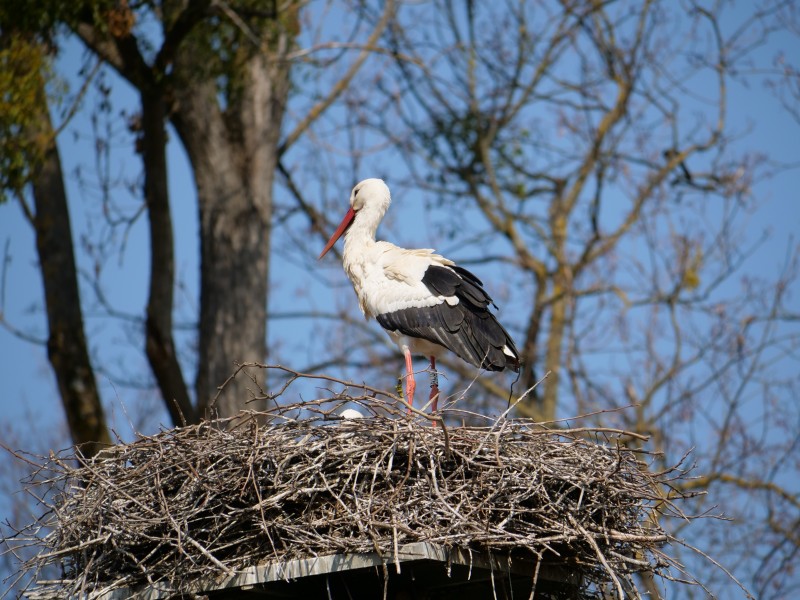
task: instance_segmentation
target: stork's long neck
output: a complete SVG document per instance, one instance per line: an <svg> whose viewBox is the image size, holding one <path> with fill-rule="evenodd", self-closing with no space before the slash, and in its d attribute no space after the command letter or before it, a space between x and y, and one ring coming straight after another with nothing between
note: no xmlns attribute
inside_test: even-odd
<svg viewBox="0 0 800 600"><path fill-rule="evenodd" d="M342 257L344 270L353 284L362 306L362 310L365 310L363 295L364 289L363 284L369 267L376 259L374 252L376 245L376 231L385 211L385 207L367 205L357 212L352 224L345 233L344 248Z"/></svg>
<svg viewBox="0 0 800 600"><path fill-rule="evenodd" d="M385 208L378 205L367 205L357 212L352 224L348 229L345 234L343 258L345 262L351 262L358 256L365 256L374 247L377 229L385 213Z"/></svg>

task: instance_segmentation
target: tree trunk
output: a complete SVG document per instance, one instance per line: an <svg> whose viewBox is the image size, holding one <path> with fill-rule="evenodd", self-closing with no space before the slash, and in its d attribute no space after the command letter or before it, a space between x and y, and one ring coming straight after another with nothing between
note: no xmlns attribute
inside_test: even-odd
<svg viewBox="0 0 800 600"><path fill-rule="evenodd" d="M145 174L144 189L149 226L151 255L150 280L145 333L146 337L145 348L150 365L173 422L177 425L198 422L197 412L192 404L177 356L173 335L174 268L174 244L173 227L171 218L166 154L167 138L165 127L166 112L163 99L163 92L159 89L141 91L142 115L142 154Z"/></svg>
<svg viewBox="0 0 800 600"><path fill-rule="evenodd" d="M219 105L217 85L214 80L194 78L194 74L201 71L188 43L176 61L176 77L182 84L175 87L178 109L171 116L192 163L199 203L201 256L197 391L198 408L201 416L226 418L245 408L264 409L264 401L248 403L247 377L229 383L214 403L217 388L232 374L236 363L266 360L266 328L273 180L277 163L280 128L289 87L289 67L283 57L291 39L285 34L279 34L276 51L255 53L242 67L240 86L235 99L229 101L224 113Z"/></svg>
<svg viewBox="0 0 800 600"><path fill-rule="evenodd" d="M178 1L162 2L161 17L165 26L163 44L150 66L139 50L137 39L128 32L118 37L109 37L88 18L75 26L79 36L142 93L145 132L146 170L157 169L146 181L153 252L147 327L147 355L174 420L233 416L243 408L263 408L263 403L248 403L247 381L232 382L212 407L217 390L234 371L236 363L266 359L267 290L273 178L277 163L281 123L289 88L288 51L299 29L298 5L293 3L272 15L261 15L260 29L238 19L233 11L225 11L226 34L202 23L219 9L206 0L188 4ZM158 171L165 170L162 109L166 108L191 161L197 190L200 222L200 308L198 332L197 410L189 418L188 395L183 384L171 334L171 306L174 269L166 181ZM220 52L219 43L226 44L226 51Z"/></svg>
<svg viewBox="0 0 800 600"><path fill-rule="evenodd" d="M36 215L34 221L38 256L41 266L49 331L48 356L55 373L73 442L85 456L93 456L111 443L86 343L75 262L70 219L59 154L55 142L55 134L48 109L43 78L36 100L39 115L36 128L27 134L44 142L41 167L33 174L32 185Z"/></svg>

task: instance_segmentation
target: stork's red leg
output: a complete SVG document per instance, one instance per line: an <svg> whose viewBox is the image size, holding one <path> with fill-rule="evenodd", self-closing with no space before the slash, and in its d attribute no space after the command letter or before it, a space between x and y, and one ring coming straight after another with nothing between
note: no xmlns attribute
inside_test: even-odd
<svg viewBox="0 0 800 600"><path fill-rule="evenodd" d="M431 389L429 399L431 406L431 411L436 412L438 408L439 391L438 384L438 374L436 370L436 365L435 356L430 356L430 373L431 383L430 385Z"/></svg>
<svg viewBox="0 0 800 600"><path fill-rule="evenodd" d="M406 373L406 395L409 406L409 411L410 413L410 408L413 404L413 400L416 386L413 369L413 365L411 353L409 347L404 347L403 350L405 359Z"/></svg>

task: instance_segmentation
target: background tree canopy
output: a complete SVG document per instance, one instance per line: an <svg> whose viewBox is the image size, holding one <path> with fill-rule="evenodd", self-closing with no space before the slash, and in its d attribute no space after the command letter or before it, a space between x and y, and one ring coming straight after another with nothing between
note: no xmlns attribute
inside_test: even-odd
<svg viewBox="0 0 800 600"><path fill-rule="evenodd" d="M0 4L0 163L3 263L0 309L11 402L23 406L3 428L7 444L40 452L66 443L67 434L89 454L118 435L266 406L265 398L253 402L244 376L211 406L216 390L240 363L260 360L394 388L403 362L378 325L363 321L337 260L315 258L345 208L352 185L364 177L385 177L395 202L380 234L402 245L435 247L484 279L523 355L523 369L512 395L533 388L517 412L544 421L574 418L649 435L665 467L690 454L697 478L681 486L709 490L696 500L696 510L730 518L669 526L721 563L758 598L786 597L797 590L800 510L798 479L798 245L797 170L800 87L797 7L788 0L742 3L687 1L315 2L46 2L28 6L4 0ZM512 379L481 374L453 358L441 361L447 398L490 413L505 410ZM722 598L741 591L713 563L686 556L692 573ZM691 590L668 582L642 582L655 596L691 596ZM56 386L39 370L46 348ZM14 467L8 464L3 485L13 489ZM31 434L44 423L54 435ZM23 505L8 503L11 521ZM61 414L69 433L58 437Z"/></svg>

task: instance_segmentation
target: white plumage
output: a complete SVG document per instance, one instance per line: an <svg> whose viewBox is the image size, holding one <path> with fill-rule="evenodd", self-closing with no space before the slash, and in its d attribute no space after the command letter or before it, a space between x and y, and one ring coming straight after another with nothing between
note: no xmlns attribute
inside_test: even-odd
<svg viewBox="0 0 800 600"><path fill-rule="evenodd" d="M375 240L376 230L391 202L390 190L381 179L366 179L355 186L350 197L350 209L320 255L324 256L341 236L345 234L343 267L353 285L362 311L367 318L376 318L404 353L406 365L406 393L409 404L413 403L415 384L411 359L411 354L421 354L430 358L432 377L435 377L435 359L447 348L474 366L499 371L508 368L519 370L519 356L512 339L488 309L492 301L476 276L430 249L404 249L387 242ZM433 379L431 386L432 408L436 410L438 383Z"/></svg>
<svg viewBox="0 0 800 600"><path fill-rule="evenodd" d="M346 420L359 419L364 418L364 415L358 411L354 409L349 408L344 410L340 413L341 417Z"/></svg>

